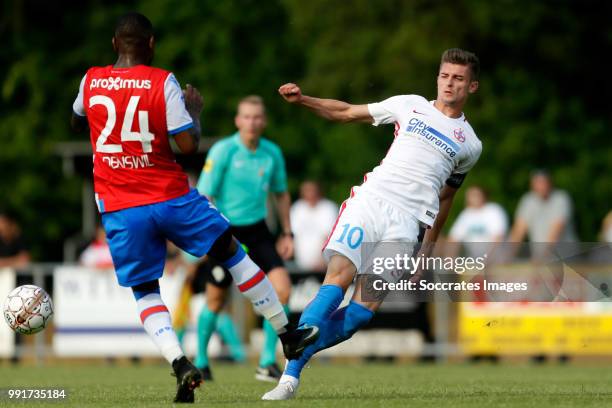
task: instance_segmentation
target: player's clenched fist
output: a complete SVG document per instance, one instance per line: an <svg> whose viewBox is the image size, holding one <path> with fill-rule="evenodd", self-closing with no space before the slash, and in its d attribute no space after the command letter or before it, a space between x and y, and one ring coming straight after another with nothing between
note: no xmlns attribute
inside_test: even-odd
<svg viewBox="0 0 612 408"><path fill-rule="evenodd" d="M201 95L197 89L189 84L187 84L185 90L184 88L183 93L185 100L185 106L189 113L193 116L199 116L202 110L203 106L203 99Z"/></svg>
<svg viewBox="0 0 612 408"><path fill-rule="evenodd" d="M288 83L283 85L279 88L279 92L282 97L287 101L291 103L295 103L300 101L301 97L302 97L301 90L296 84L292 83Z"/></svg>

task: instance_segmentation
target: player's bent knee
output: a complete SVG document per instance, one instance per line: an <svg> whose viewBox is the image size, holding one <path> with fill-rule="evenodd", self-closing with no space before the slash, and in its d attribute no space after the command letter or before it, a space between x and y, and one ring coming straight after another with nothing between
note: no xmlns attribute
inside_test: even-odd
<svg viewBox="0 0 612 408"><path fill-rule="evenodd" d="M237 247L232 234L228 228L219 236L210 249L208 253L209 256L220 262L226 261L232 257L236 252Z"/></svg>
<svg viewBox="0 0 612 408"><path fill-rule="evenodd" d="M131 288L136 299L137 300L149 294L154 293L160 293L160 288L158 280L153 280L136 285L131 287Z"/></svg>

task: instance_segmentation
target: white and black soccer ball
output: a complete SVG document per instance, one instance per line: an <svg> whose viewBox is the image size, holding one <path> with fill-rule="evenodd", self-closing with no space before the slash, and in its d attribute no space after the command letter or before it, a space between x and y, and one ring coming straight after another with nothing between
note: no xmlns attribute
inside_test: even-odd
<svg viewBox="0 0 612 408"><path fill-rule="evenodd" d="M43 330L49 323L53 314L53 304L50 296L40 287L33 285L24 285L16 288L10 292L4 302L3 309L4 318L13 331L27 335L37 333Z"/></svg>

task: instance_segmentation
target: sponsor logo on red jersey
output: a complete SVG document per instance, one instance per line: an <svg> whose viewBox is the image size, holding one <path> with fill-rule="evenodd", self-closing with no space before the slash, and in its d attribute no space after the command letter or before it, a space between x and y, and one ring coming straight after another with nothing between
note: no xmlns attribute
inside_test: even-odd
<svg viewBox="0 0 612 408"><path fill-rule="evenodd" d="M145 66L137 66L125 69L116 69L109 66L92 68L88 71L83 91L85 109L91 132L90 137L94 154L94 185L98 207L101 212L115 211L131 207L166 201L187 193L189 189L187 178L181 167L177 164L168 139L164 88L169 72L156 68Z"/></svg>
<svg viewBox="0 0 612 408"><path fill-rule="evenodd" d="M107 78L95 78L90 81L89 89L99 88L103 88L109 90L117 90L126 88L139 89L151 89L151 81L147 79L123 79L119 77L111 77Z"/></svg>

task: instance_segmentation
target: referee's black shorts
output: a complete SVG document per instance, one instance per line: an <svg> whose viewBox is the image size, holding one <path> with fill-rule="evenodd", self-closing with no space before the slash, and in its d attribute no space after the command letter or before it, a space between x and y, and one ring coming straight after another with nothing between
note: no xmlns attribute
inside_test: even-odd
<svg viewBox="0 0 612 408"><path fill-rule="evenodd" d="M275 268L284 266L284 262L276 250L275 245L275 239L269 230L264 220L250 225L242 226L229 226L233 236L237 238L239 242L245 246L248 254L251 258L266 274L271 270ZM225 288L229 287L233 281L230 273L208 257L208 261L200 263L194 280L194 292L200 291L195 286L202 287L206 281L218 287Z"/></svg>

